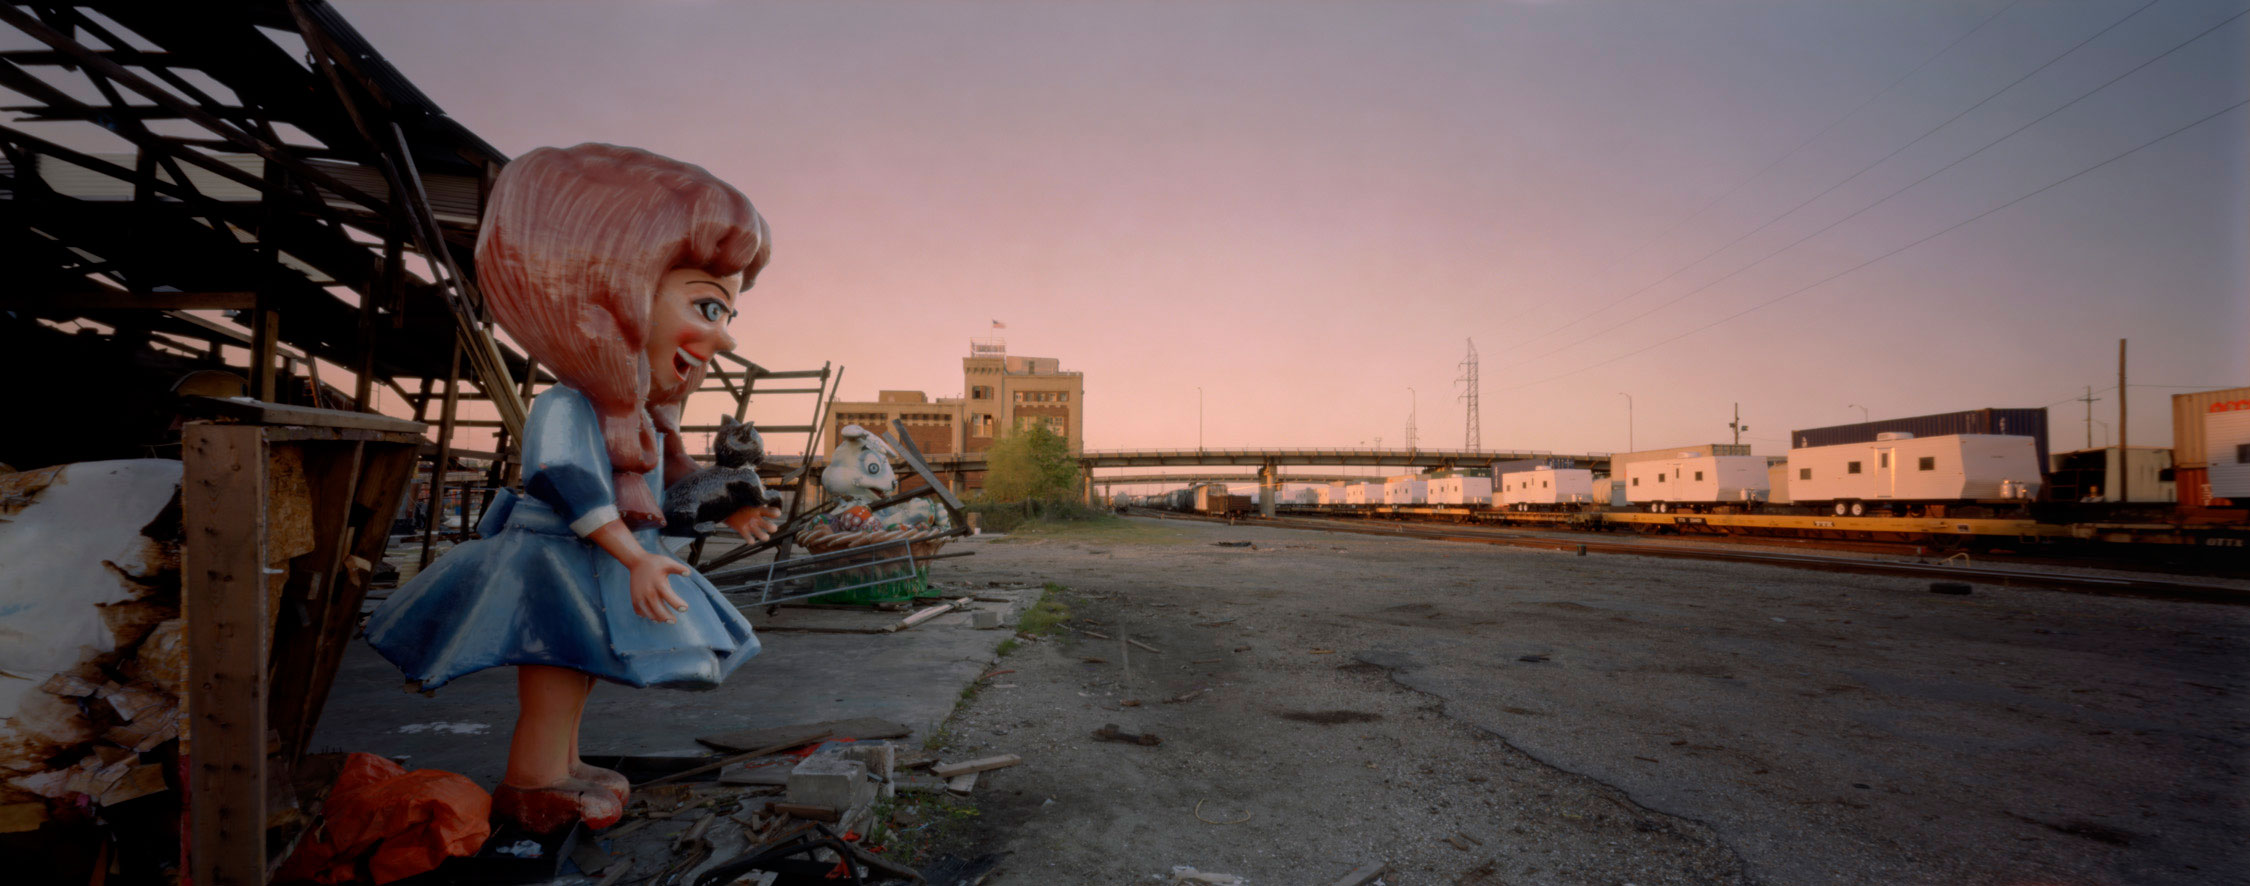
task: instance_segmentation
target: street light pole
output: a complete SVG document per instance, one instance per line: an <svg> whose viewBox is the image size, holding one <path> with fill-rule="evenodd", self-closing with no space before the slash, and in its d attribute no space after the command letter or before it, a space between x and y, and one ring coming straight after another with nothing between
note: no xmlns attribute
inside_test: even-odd
<svg viewBox="0 0 2250 886"><path fill-rule="evenodd" d="M1198 453L1202 452L1204 448L1203 432L1204 428L1203 389L1197 385L1198 397Z"/></svg>
<svg viewBox="0 0 2250 886"><path fill-rule="evenodd" d="M1869 422L1869 415L1867 407L1854 404L1849 404L1846 408L1860 408L1863 414L1863 424Z"/></svg>
<svg viewBox="0 0 2250 886"><path fill-rule="evenodd" d="M1633 422L1633 398L1629 393L1619 392L1620 396L1624 396L1628 401L1628 452L1635 451L1634 447Z"/></svg>
<svg viewBox="0 0 2250 886"><path fill-rule="evenodd" d="M1417 424L1418 418L1418 393L1413 387L1409 386L1411 400L1410 415L1407 425L1406 441L1409 451L1417 450L1418 442Z"/></svg>

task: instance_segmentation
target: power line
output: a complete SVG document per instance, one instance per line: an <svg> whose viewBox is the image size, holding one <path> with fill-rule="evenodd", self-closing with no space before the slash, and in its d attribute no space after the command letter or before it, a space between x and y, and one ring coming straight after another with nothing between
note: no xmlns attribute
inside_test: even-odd
<svg viewBox="0 0 2250 886"><path fill-rule="evenodd" d="M1806 207L1886 162L1900 153L1948 126L1999 96L2084 47L2154 5L2161 0L2151 0L2130 12L2052 58L2038 67L2014 80L1975 103L1901 146L1835 184L1773 217L1760 225L1696 259L1682 266L1633 294L1644 292L1673 278L1679 274L1716 256ZM1708 283L1671 300L1655 306L1558 347L1509 366L1509 368L1536 361L1576 346L1610 331L1630 323L1682 300L1761 263L1766 259L1802 242L1802 239L1791 243L1779 250ZM1925 177L1886 196L1877 202L1847 216L1813 233L1816 235L1823 232L1839 223L1877 206L1900 193L1919 184L1930 176ZM1978 152L1974 152L1940 168L1937 172L1941 172L1980 153L1984 149L1980 148ZM2026 127L2022 127L1985 146L1989 147L2028 127L2028 123ZM2064 106L2066 108L2087 96L2083 95ZM2039 120L2033 120L2034 124L2046 118L2042 116ZM2098 92L2102 87L2098 87L2093 92ZM2055 112L2050 111L2048 116Z"/></svg>
<svg viewBox="0 0 2250 886"><path fill-rule="evenodd" d="M1898 197L1925 182L1977 156L2121 81L2250 13L2250 8L2246 8L2086 92L1966 154L1860 208L1737 269L1560 348L1510 366L1509 368L1547 356L1654 313L1725 282Z"/></svg>
<svg viewBox="0 0 2250 886"><path fill-rule="evenodd" d="M1721 194L1661 232L1645 240L1618 259L1620 263L1631 259L1652 244L1670 235L1814 143L1876 101L1886 95L2021 2L2012 0L1889 84L1788 151L1768 163ZM1733 244L1730 243L1642 287L1601 305L1555 328L1535 335L1513 346L1517 348L1562 331L1649 290Z"/></svg>
<svg viewBox="0 0 2250 886"><path fill-rule="evenodd" d="M1698 333L1820 286L1968 225L2009 207L2084 176L2119 160L2232 112L2250 104L2250 99L2245 99L2085 168L2073 174L2003 203L1935 232L1815 281L1678 335L1608 359L1509 388L1521 389L1583 372L1643 353ZM2066 398L2062 403L2077 398Z"/></svg>

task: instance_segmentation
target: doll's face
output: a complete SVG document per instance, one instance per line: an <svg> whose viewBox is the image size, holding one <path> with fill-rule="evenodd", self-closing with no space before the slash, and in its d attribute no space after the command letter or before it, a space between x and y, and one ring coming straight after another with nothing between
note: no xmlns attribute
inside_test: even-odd
<svg viewBox="0 0 2250 886"><path fill-rule="evenodd" d="M719 277L698 269L677 267L661 276L650 310L646 349L653 390L677 389L720 351L732 351L736 344L725 328L735 315L734 302L742 282L741 274Z"/></svg>

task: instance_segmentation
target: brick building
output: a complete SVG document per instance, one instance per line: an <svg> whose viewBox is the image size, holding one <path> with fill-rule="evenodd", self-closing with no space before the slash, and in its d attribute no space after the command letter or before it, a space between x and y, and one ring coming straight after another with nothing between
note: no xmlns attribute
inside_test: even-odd
<svg viewBox="0 0 2250 886"><path fill-rule="evenodd" d="M1004 430L1042 422L1065 439L1072 452L1083 450L1083 378L1081 372L1060 370L1058 358L1008 356L1004 341L993 339L972 340L969 355L962 359L963 379L962 396L931 399L923 390L881 390L875 401L834 401L824 423L823 452L834 451L842 426L856 424L888 435L893 419L903 420L915 445L928 455L985 451ZM967 487L981 488L981 473L966 476Z"/></svg>

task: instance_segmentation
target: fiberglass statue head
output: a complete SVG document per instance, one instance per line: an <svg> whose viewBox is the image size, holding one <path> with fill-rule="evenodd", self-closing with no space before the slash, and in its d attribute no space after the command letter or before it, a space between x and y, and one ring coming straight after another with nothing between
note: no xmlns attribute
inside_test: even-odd
<svg viewBox="0 0 2250 886"><path fill-rule="evenodd" d="M677 430L678 402L700 385L708 360L735 345L726 330L736 293L749 289L771 254L767 224L740 192L695 166L632 148L587 144L567 149L537 148L506 165L496 182L476 249L480 281L493 317L533 358L592 401L614 472L620 514L635 528L660 524L663 517L639 476L655 469L661 455L657 430Z"/></svg>
<svg viewBox="0 0 2250 886"><path fill-rule="evenodd" d="M899 481L891 464L894 453L883 439L857 425L846 425L839 432L840 440L821 476L823 488L833 498L857 504L870 504L895 492Z"/></svg>

